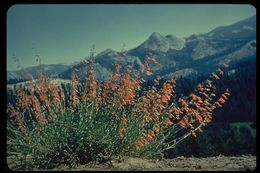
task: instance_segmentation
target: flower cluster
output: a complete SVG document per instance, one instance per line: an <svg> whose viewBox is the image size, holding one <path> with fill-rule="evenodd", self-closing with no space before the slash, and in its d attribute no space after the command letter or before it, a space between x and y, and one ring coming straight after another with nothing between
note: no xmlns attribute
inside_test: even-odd
<svg viewBox="0 0 260 173"><path fill-rule="evenodd" d="M195 91L186 97L177 97L175 93L176 82L176 78L168 79L164 83L158 75L153 81L153 86L149 86L146 90L141 87L145 85L145 78L153 75L150 65L158 63L154 55L150 53L144 61L141 67L141 72L128 65L123 69L120 64L115 64L115 68L114 72L109 80L101 82L96 79L95 72L95 64L93 59L82 61L80 66L85 68L85 78L84 83L80 81L78 75L79 71L77 67L73 67L69 93L67 93L56 84L51 83L47 77L41 73L38 77L36 83L28 82L26 85L27 89L25 90L20 87L16 87L17 102L16 105L8 105L8 113L15 121L19 129L24 132L26 131L26 123L25 116L29 117L37 122L38 125L42 127L51 120L65 110L74 113L80 113L86 115L97 115L99 119L106 116L110 116L115 128L120 140L126 140L126 130L134 127L139 130L130 138L133 142L131 147L138 151L143 149L154 141L158 141L158 145L163 145L169 134L180 129L185 129L186 133L170 142L168 148L174 146L189 135L196 137L196 133L202 131L202 127L211 122L213 111L217 108L222 107L228 99L230 93L228 89L219 97L217 97L216 90L217 83L224 74L224 71L220 68L213 72L209 79L197 85ZM140 120L137 126L130 124L136 119ZM68 98L70 104L66 104L65 98ZM228 64L222 65L226 68Z"/></svg>

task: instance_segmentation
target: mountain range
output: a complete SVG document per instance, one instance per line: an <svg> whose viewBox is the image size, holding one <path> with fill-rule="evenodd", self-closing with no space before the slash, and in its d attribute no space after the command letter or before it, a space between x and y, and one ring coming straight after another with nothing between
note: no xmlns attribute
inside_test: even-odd
<svg viewBox="0 0 260 173"><path fill-rule="evenodd" d="M159 75L163 78L176 77L187 77L202 74L207 74L213 71L218 67L225 62L231 64L235 64L252 58L256 58L256 16L252 16L252 17L245 19L231 25L218 27L207 33L201 34L195 34L183 39L170 34L165 36L157 32L152 33L149 38L135 48L124 52L119 52L111 49L107 49L95 56L95 70L97 74L97 78L101 80L105 80L109 78L113 71L116 63L122 64L122 66L131 65L136 69L140 69L148 52L156 55L158 63L152 66L153 75L152 77ZM77 67L79 76L83 77L85 70L85 66L79 62L78 64L64 65L60 64L42 65L41 68L48 76L66 79L70 78L73 67ZM39 66L32 67L17 71L7 71L7 84L25 81L29 78L27 74L31 74L35 79Z"/></svg>

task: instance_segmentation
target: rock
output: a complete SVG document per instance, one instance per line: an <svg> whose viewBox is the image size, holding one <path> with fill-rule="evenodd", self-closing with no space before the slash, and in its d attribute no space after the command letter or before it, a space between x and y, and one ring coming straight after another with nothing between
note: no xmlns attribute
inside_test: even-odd
<svg viewBox="0 0 260 173"><path fill-rule="evenodd" d="M177 157L177 159L184 160L186 158L184 156L181 156Z"/></svg>
<svg viewBox="0 0 260 173"><path fill-rule="evenodd" d="M109 165L106 163L101 164L97 162L91 162L84 165L79 165L72 169L65 165L61 165L53 170L74 170L78 171L82 170L101 171L112 171L110 170L117 171L191 171L195 170L204 171L237 171L241 170L245 171L254 170L256 167L256 156L239 156L235 157L223 156L201 158L191 157L193 158L181 156L173 159L165 159L159 160L153 159L147 160L149 159L135 158L131 157L113 158L112 161L112 165ZM19 163L14 162L14 160L8 157L7 161L8 165L11 170L20 170L16 167ZM41 170L35 168L34 170Z"/></svg>
<svg viewBox="0 0 260 173"><path fill-rule="evenodd" d="M201 169L203 167L201 165L197 165L193 167L195 167L195 169Z"/></svg>
<svg viewBox="0 0 260 173"><path fill-rule="evenodd" d="M158 167L157 164L153 163L150 161L144 159L136 158L131 158L127 159L125 162L119 163L115 163L113 164L115 168L115 169L124 170L139 170L156 169Z"/></svg>

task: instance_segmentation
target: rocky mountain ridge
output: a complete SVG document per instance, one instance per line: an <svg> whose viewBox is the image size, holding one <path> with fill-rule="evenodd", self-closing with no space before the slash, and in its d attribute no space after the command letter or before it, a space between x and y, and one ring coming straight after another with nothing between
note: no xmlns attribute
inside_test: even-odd
<svg viewBox="0 0 260 173"><path fill-rule="evenodd" d="M148 39L135 48L124 52L118 52L111 49L107 49L95 56L95 60L96 64L95 69L98 79L103 80L108 79L114 69L114 65L118 63L124 66L129 65L136 69L140 69L143 62L148 53L153 53L157 58L158 64L151 66L155 76L159 75L166 79L170 76L181 77L179 76L187 77L202 74L206 74L212 72L217 67L224 63L234 64L238 62L243 61L249 58L256 58L256 16L251 17L231 25L218 27L207 33L203 34L194 34L184 39L179 38L173 35L168 35L164 36L157 32L152 33ZM79 74L83 76L85 68L80 63L73 65L63 65L59 64L53 65L44 65L43 71L48 75L52 77L66 78L66 79L70 78L73 66L79 67ZM27 79L23 75L22 71L7 71L7 83L11 83L15 81L22 81ZM38 67L32 67L22 70L27 73L31 73L34 78Z"/></svg>

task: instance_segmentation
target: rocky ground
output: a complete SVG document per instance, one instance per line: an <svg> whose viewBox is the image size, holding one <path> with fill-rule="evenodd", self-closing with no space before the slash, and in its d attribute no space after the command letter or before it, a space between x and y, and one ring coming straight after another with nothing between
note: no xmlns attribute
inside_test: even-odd
<svg viewBox="0 0 260 173"><path fill-rule="evenodd" d="M214 157L199 158L193 157L183 157L183 156L171 159L151 160L147 159L133 158L124 158L120 160L113 160L111 164L100 164L90 163L86 165L80 165L77 167L70 170L74 171L88 170L89 171L248 171L256 169L256 156L249 155L235 156L225 156L221 155ZM69 170L67 167L61 167L54 170Z"/></svg>

